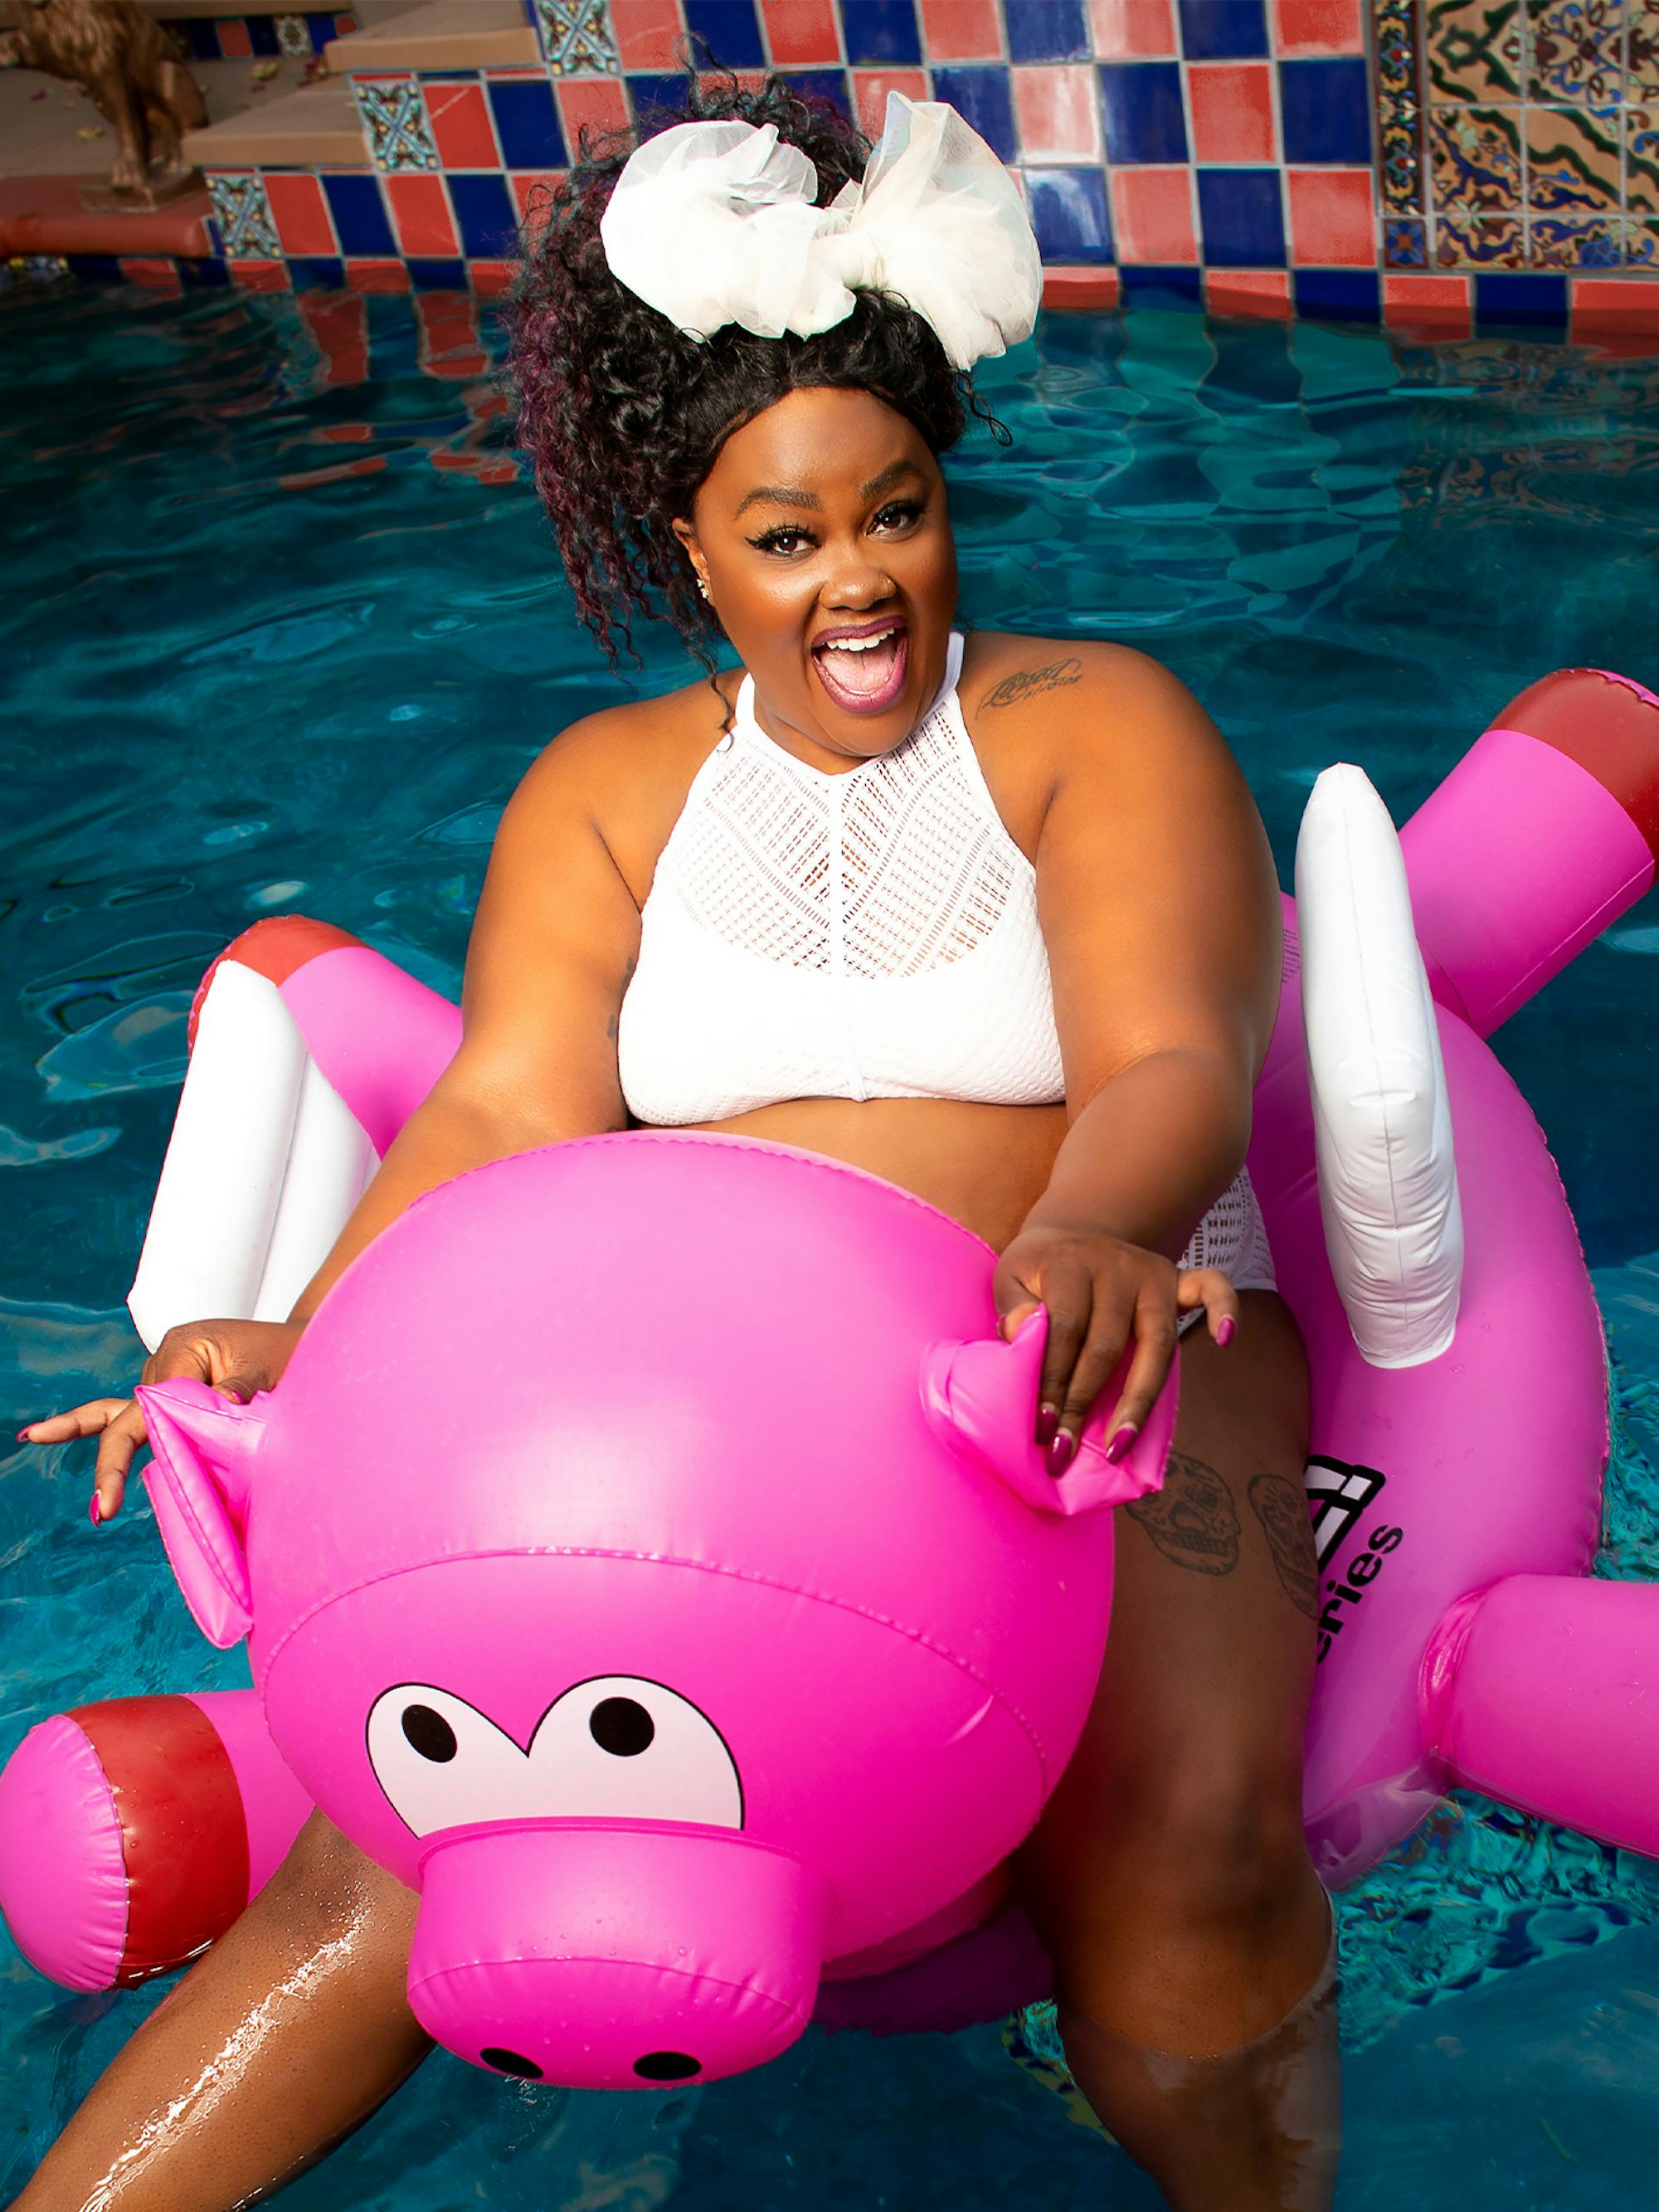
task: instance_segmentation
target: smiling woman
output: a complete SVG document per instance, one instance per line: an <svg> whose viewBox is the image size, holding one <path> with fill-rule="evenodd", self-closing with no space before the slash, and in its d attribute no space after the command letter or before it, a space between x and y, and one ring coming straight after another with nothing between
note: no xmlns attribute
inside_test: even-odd
<svg viewBox="0 0 1659 2212"><path fill-rule="evenodd" d="M311 1314L354 1256L422 1194L471 1167L575 1136L651 1123L760 1134L866 1168L953 1214L997 1250L993 1293L1004 1334L1047 1310L1031 1434L1061 1474L1098 1400L1121 1459L1178 1357L1181 1417L1160 1508L1123 1526L1105 1666L1083 1741L1012 1878L1053 1956L1066 2048L1087 2098L1178 2207L1214 2212L1328 2205L1336 2162L1330 1917L1301 1833L1300 1750L1314 1653L1311 1534L1299 1513L1306 1376L1242 1163L1280 980L1279 905L1265 836L1241 775L1206 715L1172 676L1126 648L953 630L957 572L940 458L979 412L966 370L1031 330L1039 272L1021 202L997 158L949 108L896 99L870 159L844 118L775 83L691 93L692 122L586 152L556 198L512 307L521 425L581 615L613 659L635 616L665 616L703 664L705 678L658 701L612 707L565 730L530 770L503 817L469 948L461 1048L398 1138L328 1258L283 1325L204 1321L169 1333L145 1377L198 1376L238 1397L275 1384ZM119 2200L125 2212L219 2212L303 2163L388 2094L423 2050L403 1995L412 1901L319 1819L262 1896L100 2082L21 2201L20 2212ZM143 1419L131 1401L110 1398L32 1426L36 1442L100 1434L96 1518L116 1511ZM717 676L711 648L723 634L742 667ZM453 1727L428 1700L416 1728Z"/></svg>

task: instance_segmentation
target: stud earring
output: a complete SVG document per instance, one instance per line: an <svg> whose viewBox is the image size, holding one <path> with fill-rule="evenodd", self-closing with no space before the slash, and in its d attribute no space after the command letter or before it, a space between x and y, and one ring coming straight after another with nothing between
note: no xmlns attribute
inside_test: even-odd
<svg viewBox="0 0 1659 2212"><path fill-rule="evenodd" d="M710 601L711 596L707 581L700 576L696 579L698 590L705 601Z"/></svg>

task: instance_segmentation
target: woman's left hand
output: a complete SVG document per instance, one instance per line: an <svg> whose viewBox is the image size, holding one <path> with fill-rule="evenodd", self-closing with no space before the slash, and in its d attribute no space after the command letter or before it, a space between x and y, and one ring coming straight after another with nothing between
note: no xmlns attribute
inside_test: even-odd
<svg viewBox="0 0 1659 2212"><path fill-rule="evenodd" d="M1047 1447L1055 1475L1070 1462L1085 1419L1133 1338L1134 1352L1124 1387L1108 1422L1108 1458L1123 1458L1149 1415L1176 1353L1177 1316L1202 1308L1214 1341L1224 1348L1237 1325L1237 1299L1227 1278L1215 1270L1182 1270L1162 1256L1093 1227L1035 1224L1022 1230L1000 1255L993 1285L1001 1334L1008 1340L1039 1304L1048 1308L1048 1328L1034 1422L1034 1441Z"/></svg>

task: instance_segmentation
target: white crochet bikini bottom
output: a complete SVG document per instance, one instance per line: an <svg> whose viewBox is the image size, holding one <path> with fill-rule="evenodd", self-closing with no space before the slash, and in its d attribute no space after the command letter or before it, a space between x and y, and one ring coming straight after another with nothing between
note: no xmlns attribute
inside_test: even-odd
<svg viewBox="0 0 1659 2212"><path fill-rule="evenodd" d="M1247 1171L1243 1170L1200 1221L1179 1263L1183 1270L1215 1269L1226 1275L1236 1291L1276 1288L1276 1276L1261 1212ZM1201 1308L1180 1318L1180 1333L1204 1318Z"/></svg>

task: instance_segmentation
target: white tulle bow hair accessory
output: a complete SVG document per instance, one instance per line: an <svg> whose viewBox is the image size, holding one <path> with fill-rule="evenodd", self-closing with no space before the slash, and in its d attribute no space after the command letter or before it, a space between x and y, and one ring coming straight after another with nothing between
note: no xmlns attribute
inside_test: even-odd
<svg viewBox="0 0 1659 2212"><path fill-rule="evenodd" d="M889 94L884 130L860 182L847 184L829 207L817 207L817 173L804 152L780 142L776 128L730 121L686 122L647 140L626 161L600 225L607 264L620 282L686 333L704 339L730 323L764 337L817 335L851 314L859 289L896 294L933 327L954 368L963 369L1030 334L1041 295L1039 252L1017 186L990 148L950 105Z"/></svg>

